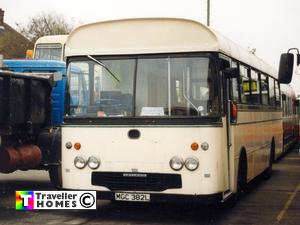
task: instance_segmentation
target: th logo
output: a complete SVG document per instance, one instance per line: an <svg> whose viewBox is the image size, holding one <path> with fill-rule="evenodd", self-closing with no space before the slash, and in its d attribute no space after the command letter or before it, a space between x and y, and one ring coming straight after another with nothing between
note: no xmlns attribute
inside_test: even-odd
<svg viewBox="0 0 300 225"><path fill-rule="evenodd" d="M34 207L34 192L32 191L16 191L16 210L32 210Z"/></svg>

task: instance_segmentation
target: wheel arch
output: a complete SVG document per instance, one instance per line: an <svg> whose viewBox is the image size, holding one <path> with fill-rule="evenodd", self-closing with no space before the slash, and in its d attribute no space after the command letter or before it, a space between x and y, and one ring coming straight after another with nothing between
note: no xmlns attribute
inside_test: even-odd
<svg viewBox="0 0 300 225"><path fill-rule="evenodd" d="M239 176L242 176L246 183L247 181L248 175L247 177L248 171L248 165L246 149L244 146L240 148L238 161L236 173L236 188L237 190Z"/></svg>

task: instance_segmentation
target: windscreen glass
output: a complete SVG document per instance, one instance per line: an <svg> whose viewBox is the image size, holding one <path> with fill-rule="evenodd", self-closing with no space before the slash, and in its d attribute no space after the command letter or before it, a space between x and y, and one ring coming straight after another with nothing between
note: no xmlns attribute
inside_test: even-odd
<svg viewBox="0 0 300 225"><path fill-rule="evenodd" d="M88 59L83 61L72 61L69 65L69 71L71 103L71 109L70 116L99 117L179 117L184 117L193 116L200 117L215 116L219 114L218 94L215 79L213 79L213 64L209 57L175 57L167 56L165 57L141 57L125 59L103 59L96 57L92 60Z"/></svg>
<svg viewBox="0 0 300 225"><path fill-rule="evenodd" d="M62 48L61 44L38 44L36 47L35 52L34 59L47 60L61 60L62 56Z"/></svg>

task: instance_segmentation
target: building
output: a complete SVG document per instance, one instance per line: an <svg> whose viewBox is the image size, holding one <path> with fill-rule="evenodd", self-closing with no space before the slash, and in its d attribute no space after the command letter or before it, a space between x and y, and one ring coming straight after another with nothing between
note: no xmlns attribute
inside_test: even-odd
<svg viewBox="0 0 300 225"><path fill-rule="evenodd" d="M2 54L5 58L9 59L10 58L25 58L27 49L32 49L33 47L33 43L32 43L26 38L10 26L4 22L4 12L5 11L0 8L0 54Z"/></svg>

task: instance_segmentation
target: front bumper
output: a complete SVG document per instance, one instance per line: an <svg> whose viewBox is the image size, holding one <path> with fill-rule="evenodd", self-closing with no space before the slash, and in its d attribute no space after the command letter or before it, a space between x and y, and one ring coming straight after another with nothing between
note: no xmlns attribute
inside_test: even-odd
<svg viewBox="0 0 300 225"><path fill-rule="evenodd" d="M150 198L151 198L150 202L175 202L179 203L192 202L196 202L208 204L216 203L221 201L222 200L223 194L222 193L218 193L206 195L190 195L170 194L154 193L150 193ZM118 192L110 191L97 191L97 199L102 200L110 200L114 201L115 199L115 193L117 193Z"/></svg>

